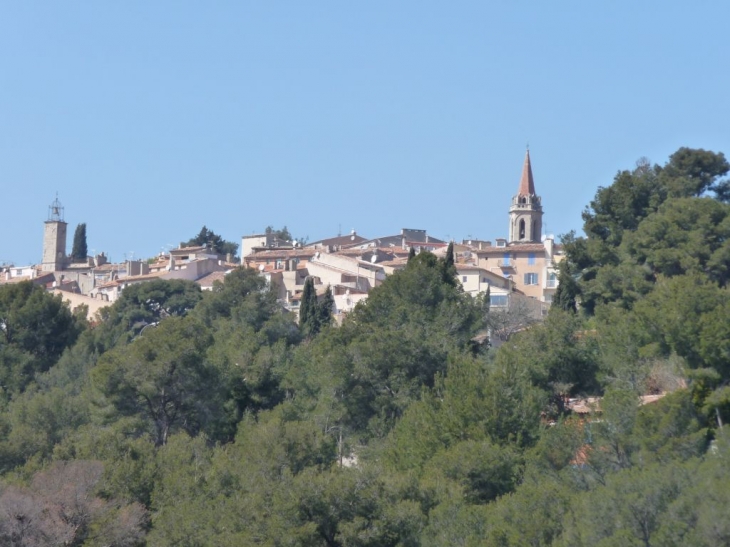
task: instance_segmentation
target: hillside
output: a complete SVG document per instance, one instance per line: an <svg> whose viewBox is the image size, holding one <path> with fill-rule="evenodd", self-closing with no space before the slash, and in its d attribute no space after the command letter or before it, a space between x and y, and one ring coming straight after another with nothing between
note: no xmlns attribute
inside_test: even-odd
<svg viewBox="0 0 730 547"><path fill-rule="evenodd" d="M0 541L3 545L166 546L238 545L385 546L488 545L511 546L716 546L730 543L727 509L730 500L730 330L730 211L727 173L730 167L722 154L682 148L662 166L643 163L617 174L611 185L600 189L583 214L585 236L564 235L567 258L561 265L560 288L546 320L510 337L498 350L475 340L498 319L485 298L469 297L455 279L454 264L423 251L383 283L337 327L322 306L311 305L316 327L295 324L254 269L237 269L207 293L187 280L156 281L132 286L92 325L40 288L24 282L0 287ZM594 403L578 413L569 401L589 397ZM640 396L662 394L643 405Z"/></svg>

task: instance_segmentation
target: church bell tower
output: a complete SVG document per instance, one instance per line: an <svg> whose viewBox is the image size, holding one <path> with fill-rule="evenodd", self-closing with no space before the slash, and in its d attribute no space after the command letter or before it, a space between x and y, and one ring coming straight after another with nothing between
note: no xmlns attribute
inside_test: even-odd
<svg viewBox="0 0 730 547"><path fill-rule="evenodd" d="M42 271L50 272L63 270L66 264L66 244L67 224L64 220L64 209L60 202L57 197L49 207L48 216L44 228L43 252L42 263Z"/></svg>
<svg viewBox="0 0 730 547"><path fill-rule="evenodd" d="M540 196L536 196L529 152L529 148L526 153L523 169L518 192L512 199L512 203L509 210L509 243L541 243L543 213Z"/></svg>

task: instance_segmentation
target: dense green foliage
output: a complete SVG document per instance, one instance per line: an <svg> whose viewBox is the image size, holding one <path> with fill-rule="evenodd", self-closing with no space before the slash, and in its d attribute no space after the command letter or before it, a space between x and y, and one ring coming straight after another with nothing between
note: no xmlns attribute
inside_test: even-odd
<svg viewBox="0 0 730 547"><path fill-rule="evenodd" d="M3 287L0 293L0 383L3 395L11 395L23 391L34 379L35 374L48 370L59 358L64 350L73 344L79 333L82 321L72 315L63 304L60 296L52 297L41 287L33 285L29 280L20 283Z"/></svg>
<svg viewBox="0 0 730 547"><path fill-rule="evenodd" d="M222 255L230 255L231 257L235 257L239 246L237 243L224 240L221 236L208 229L206 226L203 226L197 236L184 243L184 246L200 246L205 245L215 253Z"/></svg>
<svg viewBox="0 0 730 547"><path fill-rule="evenodd" d="M0 287L0 542L4 545L212 546L229 545L388 546L713 546L730 544L727 508L730 497L730 314L727 183L719 179L729 167L721 154L681 148L663 168L643 162L633 171L620 172L611 186L600 189L584 216L586 237L565 236L567 259L560 267L560 289L544 322L518 323L498 349L476 342L487 327L498 337L507 317L489 308L489 293L476 299L462 292L449 251L443 261L427 251L410 256L406 268L391 276L336 327L331 325L332 294L317 297L311 284L305 285L300 326L283 311L263 278L252 270L235 270L205 294L186 280L157 281L131 286L92 326L72 315L60 300L27 283ZM565 403L573 396L596 396L592 414L576 416ZM641 405L639 395L666 393L656 402Z"/></svg>

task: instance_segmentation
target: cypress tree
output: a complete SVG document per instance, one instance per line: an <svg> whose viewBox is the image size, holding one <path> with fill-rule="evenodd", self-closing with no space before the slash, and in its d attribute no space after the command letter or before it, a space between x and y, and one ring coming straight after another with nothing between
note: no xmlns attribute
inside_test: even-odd
<svg viewBox="0 0 730 547"><path fill-rule="evenodd" d="M409 251L407 263L408 262L409 264L414 257L415 259L416 253L415 247L411 246Z"/></svg>
<svg viewBox="0 0 730 547"><path fill-rule="evenodd" d="M82 223L77 225L74 235L72 250L72 261L84 261L87 259L88 253L86 238L86 223Z"/></svg>
<svg viewBox="0 0 730 547"><path fill-rule="evenodd" d="M454 247L453 242L450 242L447 249L444 259L439 261L444 281L454 286L457 286L457 270L455 265L454 252Z"/></svg>
<svg viewBox="0 0 730 547"><path fill-rule="evenodd" d="M577 304L576 300L579 292L579 288L577 283L571 274L569 264L564 260L559 267L558 286L553 298L552 306L563 310L575 313L577 310Z"/></svg>
<svg viewBox="0 0 730 547"><path fill-rule="evenodd" d="M299 319L300 330L308 337L316 334L319 329L319 313L316 291L314 287L314 280L309 276L305 281L301 299Z"/></svg>
<svg viewBox="0 0 730 547"><path fill-rule="evenodd" d="M318 332L323 328L330 325L332 321L334 306L334 298L330 287L328 286L321 300L317 305L317 315L318 319L316 327L316 331Z"/></svg>
<svg viewBox="0 0 730 547"><path fill-rule="evenodd" d="M446 269L452 268L455 264L454 253L454 247L453 242L450 242L448 246L445 258L445 265Z"/></svg>

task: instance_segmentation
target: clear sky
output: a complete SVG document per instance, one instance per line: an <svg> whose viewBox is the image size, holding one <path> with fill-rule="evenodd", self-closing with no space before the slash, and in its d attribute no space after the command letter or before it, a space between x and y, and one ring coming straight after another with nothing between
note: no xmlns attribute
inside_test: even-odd
<svg viewBox="0 0 730 547"><path fill-rule="evenodd" d="M450 239L506 237L508 205L518 186L525 149L529 144L537 192L542 196L547 231L557 235L581 227L580 213L601 185L608 186L619 169L631 168L642 155L659 164L681 145L730 153L730 1L429 1L185 2L177 1L63 2L25 0L0 3L0 261L22 265L41 262L43 223L57 191L69 225L68 252L76 224L86 221L89 251L104 251L118 262L127 252L144 259L197 234L202 225L238 243L241 235L287 225L294 235L318 239L354 229L366 237L389 235L405 227L427 229L433 236Z"/></svg>

